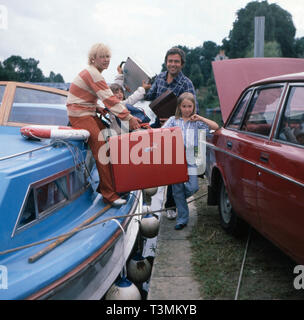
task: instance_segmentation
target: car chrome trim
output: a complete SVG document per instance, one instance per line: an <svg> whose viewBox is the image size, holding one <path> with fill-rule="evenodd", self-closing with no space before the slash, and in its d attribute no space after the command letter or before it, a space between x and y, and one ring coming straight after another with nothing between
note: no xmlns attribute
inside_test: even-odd
<svg viewBox="0 0 304 320"><path fill-rule="evenodd" d="M267 172L276 176L282 178L299 186L303 188L304 188L304 183L298 181L287 176L270 169L257 163L246 159L233 153L215 146L214 145L207 142L206 141L206 145L211 148L215 151L218 151L230 156L231 156L237 159L245 162L257 168Z"/></svg>

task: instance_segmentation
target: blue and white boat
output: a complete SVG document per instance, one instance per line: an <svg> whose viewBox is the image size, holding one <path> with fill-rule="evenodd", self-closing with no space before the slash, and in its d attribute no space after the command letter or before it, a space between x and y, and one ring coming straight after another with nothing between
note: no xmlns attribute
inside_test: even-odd
<svg viewBox="0 0 304 320"><path fill-rule="evenodd" d="M141 191L129 192L126 205L116 208L106 206L100 194L94 192L98 177L90 151L84 141L61 141L49 139L36 140L26 140L20 134L20 127L28 124L67 125L68 120L65 105L67 91L30 84L11 82L0 82L0 299L98 299L102 298L121 271L127 258L131 252L137 237L139 228L139 217L126 215L141 212L142 208ZM85 225L90 226L80 232L77 228ZM73 235L65 238L61 236L72 231Z"/></svg>

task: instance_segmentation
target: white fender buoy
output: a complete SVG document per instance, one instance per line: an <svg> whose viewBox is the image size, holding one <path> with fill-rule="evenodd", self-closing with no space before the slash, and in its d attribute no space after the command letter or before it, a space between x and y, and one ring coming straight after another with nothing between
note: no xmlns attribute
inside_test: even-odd
<svg viewBox="0 0 304 320"><path fill-rule="evenodd" d="M129 280L125 277L122 277L122 278L112 285L108 291L105 297L105 300L141 300L141 296L139 291L137 287Z"/></svg>
<svg viewBox="0 0 304 320"><path fill-rule="evenodd" d="M141 219L140 224L140 230L143 236L147 238L154 238L158 233L160 224L159 220L156 216L151 214L147 214Z"/></svg>
<svg viewBox="0 0 304 320"><path fill-rule="evenodd" d="M135 256L130 259L127 265L127 270L128 278L134 282L138 283L147 281L150 278L152 267L149 261L145 258L139 253L138 252Z"/></svg>
<svg viewBox="0 0 304 320"><path fill-rule="evenodd" d="M144 191L147 195L152 196L154 196L157 192L158 188L156 187L152 188L150 188L144 189Z"/></svg>

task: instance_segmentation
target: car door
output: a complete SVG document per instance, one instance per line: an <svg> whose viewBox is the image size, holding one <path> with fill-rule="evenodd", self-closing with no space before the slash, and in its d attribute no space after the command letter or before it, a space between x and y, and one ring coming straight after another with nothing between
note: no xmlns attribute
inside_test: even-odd
<svg viewBox="0 0 304 320"><path fill-rule="evenodd" d="M304 84L291 85L288 90L288 94L281 112L276 131L273 134L274 138L264 144L260 158L260 166L258 170L257 189L257 201L258 211L261 217L262 227L262 232L284 250L290 254L297 262L304 263L304 235L303 231L304 223L304 120Z"/></svg>
<svg viewBox="0 0 304 320"><path fill-rule="evenodd" d="M246 149L246 145L245 141L246 137L240 130L241 124L253 92L253 90L248 90L240 100L235 110L225 126L225 127L221 129L221 133L217 138L216 144L218 148L216 152L216 157L219 168L220 167L232 207L236 213L244 218L249 222L255 225L258 224L256 212L256 184L255 180L256 174L256 170L254 166L249 166L244 153Z"/></svg>
<svg viewBox="0 0 304 320"><path fill-rule="evenodd" d="M258 166L265 151L265 145L269 139L275 116L276 109L279 103L283 89L283 85L278 86L264 86L254 89L252 93L248 92L243 99L248 100L248 107L238 107L233 115L228 121L223 136L222 147L226 152L222 154L224 166L225 178L230 200L235 211L247 221L259 230L260 226L260 218L257 206L257 188Z"/></svg>

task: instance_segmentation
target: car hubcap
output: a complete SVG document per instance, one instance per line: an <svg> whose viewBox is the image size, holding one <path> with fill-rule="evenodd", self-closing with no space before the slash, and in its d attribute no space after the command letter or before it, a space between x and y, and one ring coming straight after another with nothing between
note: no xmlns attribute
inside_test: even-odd
<svg viewBox="0 0 304 320"><path fill-rule="evenodd" d="M231 205L226 189L224 185L222 186L221 199L221 214L224 222L228 224L230 222L231 218L231 209L232 209Z"/></svg>

